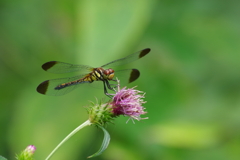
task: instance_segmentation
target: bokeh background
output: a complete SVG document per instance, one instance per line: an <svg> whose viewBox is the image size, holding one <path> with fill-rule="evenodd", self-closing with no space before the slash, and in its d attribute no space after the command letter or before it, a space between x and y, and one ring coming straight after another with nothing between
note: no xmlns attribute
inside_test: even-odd
<svg viewBox="0 0 240 160"><path fill-rule="evenodd" d="M138 86L139 90L146 92L145 105L149 119L134 123L130 122L126 124L128 117L119 117L114 124L107 127L111 137L111 141L107 150L100 156L94 159L103 160L160 160L214 160L240 160L240 42L240 1L234 0L186 0L182 1L164 0L142 0L134 1L80 0L76 1L58 0L49 1L45 0L32 0L18 1L0 1L0 129L0 155L11 159L28 145L32 144L37 147L34 157L38 160L44 159L57 144L69 133L88 118L85 107L90 105L90 101L104 98L103 90L92 87L83 86L64 96L45 96L36 92L36 88L43 80L70 76L70 74L60 75L48 73L41 69L41 65L47 61L56 60L76 64L84 64L96 67L148 47L152 49L151 53L142 59L113 69L130 68L138 68L141 72L141 77L135 82L127 86L129 87ZM95 127L87 127L78 133L60 148L51 160L76 159L83 159L99 150L103 136L103 132Z"/></svg>

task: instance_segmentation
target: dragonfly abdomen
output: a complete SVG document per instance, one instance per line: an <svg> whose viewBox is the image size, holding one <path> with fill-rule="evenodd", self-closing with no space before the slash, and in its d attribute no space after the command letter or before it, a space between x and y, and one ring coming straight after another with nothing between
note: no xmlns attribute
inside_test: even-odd
<svg viewBox="0 0 240 160"><path fill-rule="evenodd" d="M61 84L57 86L53 89L58 90L59 90L70 86L82 83L92 83L93 82L90 77L86 77L75 81L70 82Z"/></svg>
<svg viewBox="0 0 240 160"><path fill-rule="evenodd" d="M102 80L102 72L101 72L97 74L96 70L95 72L90 73L83 78L79 79L78 80L65 83L59 85L54 88L55 90L59 90L70 86L82 83L92 83L93 81L97 81Z"/></svg>

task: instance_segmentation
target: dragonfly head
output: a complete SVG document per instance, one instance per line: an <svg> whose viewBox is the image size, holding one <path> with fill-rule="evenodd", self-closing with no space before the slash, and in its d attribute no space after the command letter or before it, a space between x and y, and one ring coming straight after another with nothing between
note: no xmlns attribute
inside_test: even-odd
<svg viewBox="0 0 240 160"><path fill-rule="evenodd" d="M103 72L106 77L108 80L112 80L114 77L114 70L112 69L105 69L107 70L103 70L105 71Z"/></svg>

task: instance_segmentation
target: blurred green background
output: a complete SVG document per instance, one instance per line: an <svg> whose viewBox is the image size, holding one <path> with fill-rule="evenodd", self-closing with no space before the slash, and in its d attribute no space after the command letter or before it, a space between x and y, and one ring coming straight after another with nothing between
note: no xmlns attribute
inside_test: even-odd
<svg viewBox="0 0 240 160"><path fill-rule="evenodd" d="M47 61L56 60L76 64L84 64L96 67L148 47L152 49L151 53L142 59L113 69L130 68L138 68L141 72L141 77L128 87L138 86L139 90L146 92L146 106L148 120L126 124L128 117L121 117L116 120L114 125L109 125L107 129L111 136L111 141L107 150L100 156L94 159L103 160L160 160L236 160L240 159L240 49L240 1L234 0L227 1L211 0L187 0L183 1L163 0L120 1L94 0L71 1L61 0L56 1L37 0L13 1L0 1L0 109L0 155L11 159L28 145L33 144L38 148L34 156L37 160L44 159L57 144L69 133L88 118L85 107L91 102L105 97L102 90L84 86L66 95L57 97L42 95L36 92L36 88L43 80L71 76L47 73L41 69L41 65ZM53 156L51 160L74 159L83 159L99 150L103 136L103 132L95 127L87 127L74 136Z"/></svg>

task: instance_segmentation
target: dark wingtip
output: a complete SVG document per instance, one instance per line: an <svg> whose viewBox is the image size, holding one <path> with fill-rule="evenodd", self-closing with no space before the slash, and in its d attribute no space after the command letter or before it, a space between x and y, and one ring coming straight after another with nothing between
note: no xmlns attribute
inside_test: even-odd
<svg viewBox="0 0 240 160"><path fill-rule="evenodd" d="M147 49L143 49L140 54L139 57L140 58L141 58L148 54L151 50L150 48L145 48Z"/></svg>
<svg viewBox="0 0 240 160"><path fill-rule="evenodd" d="M42 65L42 68L46 71L52 67L58 62L56 61L49 61L51 62L47 62Z"/></svg>
<svg viewBox="0 0 240 160"><path fill-rule="evenodd" d="M130 75L129 82L130 83L136 80L137 79L139 79L137 78L141 75L140 74L139 70L135 69L132 69L132 71Z"/></svg>
<svg viewBox="0 0 240 160"><path fill-rule="evenodd" d="M49 83L49 80L42 82L37 88L36 90L38 90L36 91L42 94L46 94Z"/></svg>

